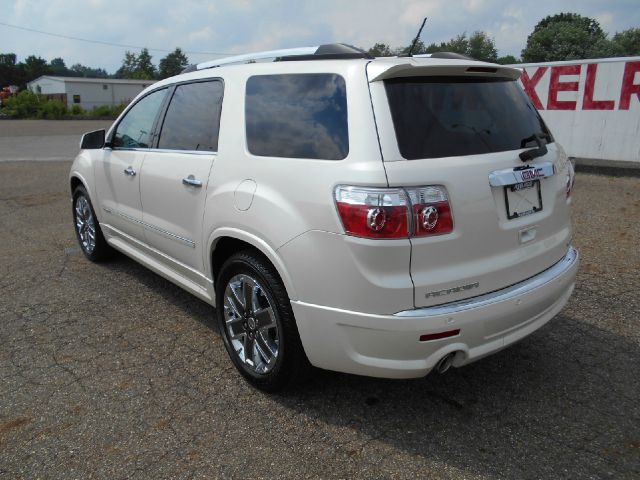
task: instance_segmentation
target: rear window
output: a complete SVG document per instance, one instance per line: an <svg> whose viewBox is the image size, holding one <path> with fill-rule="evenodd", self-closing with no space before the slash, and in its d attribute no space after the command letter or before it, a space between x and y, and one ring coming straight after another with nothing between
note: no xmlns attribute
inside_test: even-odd
<svg viewBox="0 0 640 480"><path fill-rule="evenodd" d="M252 155L309 159L340 160L346 157L349 149L348 138L346 89L343 77L335 74L284 74L253 76L246 82L246 132L248 149Z"/></svg>
<svg viewBox="0 0 640 480"><path fill-rule="evenodd" d="M542 136L546 142L554 141L541 117L515 80L477 77L436 77L412 77L386 80L385 85L399 148L403 157L407 159L420 159L470 155L514 150L536 145L532 135Z"/></svg>

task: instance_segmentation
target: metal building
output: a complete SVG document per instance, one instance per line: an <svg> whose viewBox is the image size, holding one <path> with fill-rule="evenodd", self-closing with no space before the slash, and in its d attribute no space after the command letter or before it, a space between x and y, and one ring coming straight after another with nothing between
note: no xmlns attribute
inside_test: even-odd
<svg viewBox="0 0 640 480"><path fill-rule="evenodd" d="M52 98L58 98L66 103L70 109L73 105L78 105L86 110L90 110L97 106L108 105L118 105L129 102L146 87L154 83L153 80L107 79L53 76L44 75L26 84L30 90L36 93L40 93Z"/></svg>

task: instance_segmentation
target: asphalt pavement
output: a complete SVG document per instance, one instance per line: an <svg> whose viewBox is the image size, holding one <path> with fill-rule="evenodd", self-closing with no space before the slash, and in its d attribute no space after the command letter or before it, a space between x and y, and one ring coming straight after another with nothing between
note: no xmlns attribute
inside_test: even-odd
<svg viewBox="0 0 640 480"><path fill-rule="evenodd" d="M57 161L72 160L77 154L82 133L110 127L112 120L68 120L60 121L38 120L0 120L0 162L13 161Z"/></svg>
<svg viewBox="0 0 640 480"><path fill-rule="evenodd" d="M509 349L465 367L411 381L390 381L319 371L306 385L282 395L267 395L249 387L236 372L228 358L213 319L214 309L122 255L105 264L91 264L80 252L73 234L67 161L0 162L0 479L259 478L414 478L479 479L597 478L634 479L640 478L640 274L640 179L578 173L573 201L574 242L583 256L575 292L567 307L546 326ZM33 153L46 158L50 150Z"/></svg>

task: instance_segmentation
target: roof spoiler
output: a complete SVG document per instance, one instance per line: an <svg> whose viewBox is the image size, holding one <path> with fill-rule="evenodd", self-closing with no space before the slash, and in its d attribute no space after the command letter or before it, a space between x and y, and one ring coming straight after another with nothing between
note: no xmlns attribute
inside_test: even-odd
<svg viewBox="0 0 640 480"><path fill-rule="evenodd" d="M433 76L468 76L466 75L489 77L499 77L517 80L521 74L521 70L511 67L471 60L453 59L445 63L430 64L429 59L424 57L418 58L414 57L408 58L406 63L392 65L380 63L372 63L368 65L368 70L371 83L391 78L402 77Z"/></svg>

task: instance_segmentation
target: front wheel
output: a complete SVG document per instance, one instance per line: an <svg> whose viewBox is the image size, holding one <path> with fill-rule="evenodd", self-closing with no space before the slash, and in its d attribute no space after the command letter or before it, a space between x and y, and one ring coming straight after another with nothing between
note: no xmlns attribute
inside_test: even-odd
<svg viewBox="0 0 640 480"><path fill-rule="evenodd" d="M78 186L73 193L73 217L76 235L81 249L86 257L90 260L96 262L106 259L110 255L111 250L104 237L101 230L92 205L86 190L83 186Z"/></svg>
<svg viewBox="0 0 640 480"><path fill-rule="evenodd" d="M245 251L233 255L223 265L216 283L216 313L220 332L227 350L236 368L251 384L260 389L271 392L283 389L301 379L308 373L310 366L303 349L289 300L281 280L269 262L253 251Z"/></svg>

